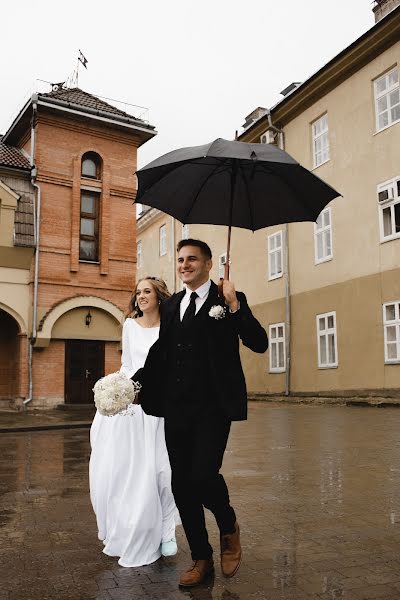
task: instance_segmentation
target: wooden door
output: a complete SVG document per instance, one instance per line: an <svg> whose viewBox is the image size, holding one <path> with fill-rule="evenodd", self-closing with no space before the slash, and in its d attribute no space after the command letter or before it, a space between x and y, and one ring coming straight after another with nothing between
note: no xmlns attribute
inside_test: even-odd
<svg viewBox="0 0 400 600"><path fill-rule="evenodd" d="M97 380L104 376L104 342L98 341L70 340L66 340L65 363L65 403L72 404L93 404L93 387Z"/></svg>

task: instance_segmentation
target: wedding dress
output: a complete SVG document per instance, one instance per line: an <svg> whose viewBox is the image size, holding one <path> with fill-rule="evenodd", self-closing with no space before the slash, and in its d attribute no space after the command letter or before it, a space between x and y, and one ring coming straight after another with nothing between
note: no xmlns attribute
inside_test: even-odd
<svg viewBox="0 0 400 600"><path fill-rule="evenodd" d="M103 541L105 554L120 557L118 563L125 567L135 567L152 563L160 557L160 544L175 537L175 525L179 520L171 489L171 473L164 435L164 419L146 415L139 405L131 405L127 414L109 417L96 413L90 432L90 438L92 451L89 465L90 495L97 522L99 539ZM143 366L149 350L159 336L159 327L143 328L133 319L129 318L124 322L122 340L122 362L121 371L130 377Z"/></svg>

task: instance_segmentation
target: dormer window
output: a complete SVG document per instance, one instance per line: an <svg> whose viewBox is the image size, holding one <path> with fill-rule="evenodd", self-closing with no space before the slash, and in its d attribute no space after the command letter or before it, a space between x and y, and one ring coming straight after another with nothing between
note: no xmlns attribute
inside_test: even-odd
<svg viewBox="0 0 400 600"><path fill-rule="evenodd" d="M82 162L81 173L82 177L94 179L101 179L101 160L100 156L93 152L89 152L84 154L82 158Z"/></svg>

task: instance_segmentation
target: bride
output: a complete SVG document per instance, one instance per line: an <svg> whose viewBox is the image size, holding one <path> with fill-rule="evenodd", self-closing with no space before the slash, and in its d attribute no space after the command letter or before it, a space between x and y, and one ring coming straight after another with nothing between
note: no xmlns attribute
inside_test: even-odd
<svg viewBox="0 0 400 600"><path fill-rule="evenodd" d="M171 473L164 435L164 419L146 415L139 405L131 405L126 414L119 414L113 417L103 416L97 412L91 427L90 438L92 451L89 465L90 497L97 521L99 539L103 541L105 554L119 557L118 563L124 567L135 567L149 564L157 560L161 555L170 556L176 554L175 525L179 520L171 489ZM160 317L159 304L170 296L165 282L153 276L138 281L130 303L128 317L123 324L122 345L122 362L121 371L129 378L144 365L149 349L157 339L159 334Z"/></svg>

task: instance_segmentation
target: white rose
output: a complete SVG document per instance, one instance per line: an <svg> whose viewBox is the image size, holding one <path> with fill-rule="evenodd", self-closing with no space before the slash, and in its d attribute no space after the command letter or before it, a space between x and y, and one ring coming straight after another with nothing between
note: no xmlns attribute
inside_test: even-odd
<svg viewBox="0 0 400 600"><path fill-rule="evenodd" d="M209 316L218 320L224 318L226 312L226 308L221 306L222 305L216 305L212 306L209 312Z"/></svg>

